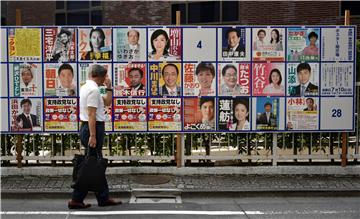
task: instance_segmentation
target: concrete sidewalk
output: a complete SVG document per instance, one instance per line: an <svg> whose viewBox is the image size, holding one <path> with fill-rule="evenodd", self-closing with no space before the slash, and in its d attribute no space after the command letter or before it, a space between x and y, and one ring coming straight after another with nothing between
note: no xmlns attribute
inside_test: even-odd
<svg viewBox="0 0 360 219"><path fill-rule="evenodd" d="M138 169L136 173L130 171L121 167L116 168L112 167L107 170L109 187L112 193L130 193L135 190L142 189L157 189L162 190L171 189L186 193L205 192L203 193L220 192L239 192L241 193L262 192L345 192L360 195L360 173L359 169L356 165L355 167L347 167L348 174L339 174L336 166L331 172L329 167L326 172L319 172L319 169L326 167L311 167L314 169L306 173L293 171L290 175L292 166L288 171L276 169L277 167L269 167L267 173L259 174L267 168L259 169L255 168L252 174L250 173L245 174L248 170L241 174L239 170L243 167L224 168L222 173L220 172L221 168L216 170L209 168L204 168L209 172L204 175L205 169L193 168L189 170L183 170L177 169L180 174L175 174L170 171L161 173L158 168L146 167L142 168L142 172ZM67 167L59 169L50 167L40 168L30 174L31 167L26 167L20 170L21 174L16 174L16 169L2 168L1 189L1 194L35 194L40 193L59 194L70 194L72 181L71 172L73 168ZM150 181L142 180L146 176L155 179L158 177L168 179L165 183L152 185ZM42 174L35 175L39 170L42 170ZM14 171L13 174L9 174L10 169ZM123 174L118 174L122 170ZM235 175L236 170L239 172Z"/></svg>

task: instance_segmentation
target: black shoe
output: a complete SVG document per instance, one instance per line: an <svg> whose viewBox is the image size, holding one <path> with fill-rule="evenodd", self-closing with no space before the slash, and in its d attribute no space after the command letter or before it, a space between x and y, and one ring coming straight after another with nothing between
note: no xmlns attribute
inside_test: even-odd
<svg viewBox="0 0 360 219"><path fill-rule="evenodd" d="M113 206L122 204L122 203L121 201L117 201L110 199L107 200L107 201L100 203L98 203L99 208L100 207Z"/></svg>
<svg viewBox="0 0 360 219"><path fill-rule="evenodd" d="M85 204L81 202L73 201L75 200L70 200L68 203L68 208L71 209L83 209L91 207L91 204Z"/></svg>

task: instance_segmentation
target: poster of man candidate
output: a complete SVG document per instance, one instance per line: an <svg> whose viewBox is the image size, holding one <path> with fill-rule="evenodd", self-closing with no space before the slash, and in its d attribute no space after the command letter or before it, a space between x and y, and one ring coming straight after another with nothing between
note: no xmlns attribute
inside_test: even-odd
<svg viewBox="0 0 360 219"><path fill-rule="evenodd" d="M120 97L135 96L146 96L147 69L147 65L144 63L114 63L114 96Z"/></svg>
<svg viewBox="0 0 360 219"><path fill-rule="evenodd" d="M44 61L55 62L76 62L76 28L58 27L47 27L43 29L43 49Z"/></svg>

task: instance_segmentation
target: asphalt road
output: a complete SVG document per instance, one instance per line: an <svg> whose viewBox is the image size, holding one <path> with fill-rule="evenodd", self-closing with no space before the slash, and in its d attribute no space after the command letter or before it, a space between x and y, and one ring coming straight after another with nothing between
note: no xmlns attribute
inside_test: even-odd
<svg viewBox="0 0 360 219"><path fill-rule="evenodd" d="M25 197L21 199L6 198L1 200L1 218L5 219L9 218L14 219L43 219L54 218L58 219L93 218L124 218L128 219L139 218L149 219L206 218L238 218L236 219L249 218L323 218L330 219L347 218L360 219L360 197L313 197L309 196L299 197L271 196L259 197L246 197L219 195L183 195L181 198L181 203L176 204L162 203L144 203L140 204L129 203L131 197L123 197L121 198L125 203L119 206L99 208L96 204L96 200L92 197L86 200L86 203L90 203L94 206L85 210L73 210L69 211L67 207L67 199L51 198L37 198Z"/></svg>

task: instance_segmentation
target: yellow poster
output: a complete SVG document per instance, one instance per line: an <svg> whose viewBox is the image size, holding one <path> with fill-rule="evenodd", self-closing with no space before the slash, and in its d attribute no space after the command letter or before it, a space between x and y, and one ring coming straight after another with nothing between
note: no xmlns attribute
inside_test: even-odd
<svg viewBox="0 0 360 219"><path fill-rule="evenodd" d="M10 28L8 33L9 35L9 57L10 61L22 61L26 62L31 61L41 61L41 28Z"/></svg>

